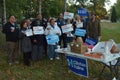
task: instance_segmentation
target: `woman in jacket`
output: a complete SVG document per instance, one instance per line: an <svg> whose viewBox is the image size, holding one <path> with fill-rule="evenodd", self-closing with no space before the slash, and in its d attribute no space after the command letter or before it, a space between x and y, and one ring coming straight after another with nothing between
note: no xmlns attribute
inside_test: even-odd
<svg viewBox="0 0 120 80"><path fill-rule="evenodd" d="M45 35L48 35L55 34L59 36L61 35L61 31L59 27L58 28L57 23L56 25L54 19L50 19L50 26L49 24L45 30ZM55 49L57 49L57 44L59 43L55 43L51 44L48 44L49 53L48 51L48 53L50 60L53 60L55 54L55 58L58 59L59 59L59 57L58 53L55 52Z"/></svg>
<svg viewBox="0 0 120 80"><path fill-rule="evenodd" d="M25 21L21 23L20 36L20 42L21 46L19 47L21 47L21 51L23 54L24 64L28 66L30 66L30 61L29 61L31 57L32 46L31 43L30 37L26 35L26 30L28 29L27 26L28 28L26 21Z"/></svg>

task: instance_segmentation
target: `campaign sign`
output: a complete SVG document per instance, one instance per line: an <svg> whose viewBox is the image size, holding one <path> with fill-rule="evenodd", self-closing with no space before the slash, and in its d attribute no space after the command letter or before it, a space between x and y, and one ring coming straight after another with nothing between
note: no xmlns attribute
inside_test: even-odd
<svg viewBox="0 0 120 80"><path fill-rule="evenodd" d="M51 35L47 35L46 38L48 44L53 44L59 41L59 39L58 35L54 34L49 34Z"/></svg>
<svg viewBox="0 0 120 80"><path fill-rule="evenodd" d="M25 32L26 36L32 36L33 34L32 29L27 29Z"/></svg>
<svg viewBox="0 0 120 80"><path fill-rule="evenodd" d="M73 31L72 24L68 24L63 26L62 27L62 32L65 33L72 31Z"/></svg>
<svg viewBox="0 0 120 80"><path fill-rule="evenodd" d="M78 8L78 15L83 16L88 16L88 11L84 8Z"/></svg>
<svg viewBox="0 0 120 80"><path fill-rule="evenodd" d="M33 28L33 32L35 35L44 34L44 31L43 26L34 26Z"/></svg>
<svg viewBox="0 0 120 80"><path fill-rule="evenodd" d="M64 19L69 19L67 18L72 19L73 19L74 15L74 13L66 12L64 12Z"/></svg>
<svg viewBox="0 0 120 80"><path fill-rule="evenodd" d="M82 58L78 57L80 58L74 56L68 55L66 57L68 65L68 66L70 70L71 71L78 75L85 76L83 77L88 77L88 66L86 58L85 58L80 57Z"/></svg>
<svg viewBox="0 0 120 80"><path fill-rule="evenodd" d="M94 46L97 42L95 39L91 38L86 38L85 43L89 45L93 45Z"/></svg>
<svg viewBox="0 0 120 80"><path fill-rule="evenodd" d="M75 33L76 36L80 36L84 37L86 33L86 30L84 29L77 29L76 28Z"/></svg>
<svg viewBox="0 0 120 80"><path fill-rule="evenodd" d="M76 24L77 29L78 28L82 28L83 26L83 22Z"/></svg>

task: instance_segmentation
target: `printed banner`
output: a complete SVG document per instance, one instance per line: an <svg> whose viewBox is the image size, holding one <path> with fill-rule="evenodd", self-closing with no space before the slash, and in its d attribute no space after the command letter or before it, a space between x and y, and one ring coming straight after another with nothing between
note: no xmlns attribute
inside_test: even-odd
<svg viewBox="0 0 120 80"><path fill-rule="evenodd" d="M49 34L51 35L47 35L46 38L48 44L53 44L59 41L59 39L58 35L54 34Z"/></svg>
<svg viewBox="0 0 120 80"><path fill-rule="evenodd" d="M74 18L74 13L66 12L64 12L64 19L69 19L67 18L72 19Z"/></svg>
<svg viewBox="0 0 120 80"><path fill-rule="evenodd" d="M25 32L26 36L32 36L33 34L33 33L32 29L27 29Z"/></svg>
<svg viewBox="0 0 120 80"><path fill-rule="evenodd" d="M80 57L82 58L78 57L80 58L74 56L68 55L66 57L69 69L76 74L79 75L86 77L88 77L88 64L86 58L85 58Z"/></svg>
<svg viewBox="0 0 120 80"><path fill-rule="evenodd" d="M73 31L72 24L69 24L62 26L62 32L65 33Z"/></svg>
<svg viewBox="0 0 120 80"><path fill-rule="evenodd" d="M78 15L83 16L88 16L88 11L84 8L79 8L78 11Z"/></svg>
<svg viewBox="0 0 120 80"><path fill-rule="evenodd" d="M97 42L95 39L91 38L86 38L85 43L89 45L93 45L94 46Z"/></svg>
<svg viewBox="0 0 120 80"><path fill-rule="evenodd" d="M77 29L76 28L75 33L76 36L80 36L84 37L86 33L86 30L84 29Z"/></svg>
<svg viewBox="0 0 120 80"><path fill-rule="evenodd" d="M44 34L44 31L43 26L35 26L34 25L33 30L34 35Z"/></svg>

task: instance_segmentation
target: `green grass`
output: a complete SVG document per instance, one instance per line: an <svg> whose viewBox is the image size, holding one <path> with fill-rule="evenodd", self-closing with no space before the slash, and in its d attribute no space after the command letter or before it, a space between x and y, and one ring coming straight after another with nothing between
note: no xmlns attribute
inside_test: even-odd
<svg viewBox="0 0 120 80"><path fill-rule="evenodd" d="M0 31L0 38L1 36L0 43L0 80L98 80L100 71L101 71L103 65L99 62L93 61L88 59L89 76L90 77L86 78L81 76L79 76L73 73L68 71L68 69L66 65L66 62L62 63L61 64L61 60L57 60L51 61L47 59L49 58L45 58L41 61L35 62L37 63L31 63L33 64L29 67L24 66L23 64L22 53L20 55L20 64L12 66L9 66L7 62L7 57L5 41L5 37ZM120 23L101 23L102 31L102 37L101 41L105 41L110 39L114 39L116 43L119 43L120 41ZM107 79L109 76L109 71L108 69L103 73L105 74L101 76L101 80L109 80ZM65 57L63 60L65 61ZM104 76L105 75L107 76Z"/></svg>

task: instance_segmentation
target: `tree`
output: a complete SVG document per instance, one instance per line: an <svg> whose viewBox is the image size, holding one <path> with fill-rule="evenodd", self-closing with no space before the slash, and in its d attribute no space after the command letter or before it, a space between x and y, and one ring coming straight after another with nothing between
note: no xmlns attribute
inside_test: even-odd
<svg viewBox="0 0 120 80"><path fill-rule="evenodd" d="M120 19L120 0L117 0L117 4L116 2L115 7L117 14L117 19Z"/></svg>
<svg viewBox="0 0 120 80"><path fill-rule="evenodd" d="M117 19L115 7L114 5L112 8L111 18L111 22L116 22L117 20L115 19Z"/></svg>

